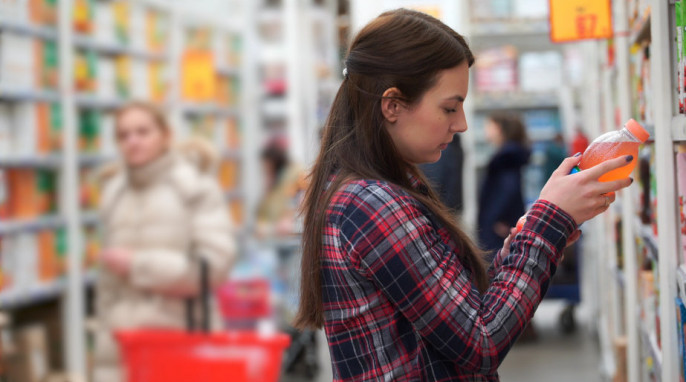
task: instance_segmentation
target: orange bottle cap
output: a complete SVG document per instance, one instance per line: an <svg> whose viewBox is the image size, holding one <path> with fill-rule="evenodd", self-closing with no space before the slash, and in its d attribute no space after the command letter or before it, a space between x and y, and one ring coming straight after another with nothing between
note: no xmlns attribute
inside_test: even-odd
<svg viewBox="0 0 686 382"><path fill-rule="evenodd" d="M643 142L647 141L650 137L650 134L637 122L634 119L630 119L625 125L628 131L632 133L636 138Z"/></svg>

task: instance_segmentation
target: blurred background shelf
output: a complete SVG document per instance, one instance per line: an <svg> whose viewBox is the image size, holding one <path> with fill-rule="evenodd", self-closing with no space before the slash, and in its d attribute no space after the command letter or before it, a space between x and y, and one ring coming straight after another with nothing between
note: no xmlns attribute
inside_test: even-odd
<svg viewBox="0 0 686 382"><path fill-rule="evenodd" d="M17 89L2 87L0 85L0 101L23 102L60 102L60 95L55 91L46 90L24 89Z"/></svg>
<svg viewBox="0 0 686 382"><path fill-rule="evenodd" d="M31 286L22 288L16 287L0 292L0 309L7 310L15 309L62 297L65 292L65 285L66 281L62 278L48 282L40 282ZM97 279L97 271L93 269L85 271L83 282L85 287L94 285Z"/></svg>
<svg viewBox="0 0 686 382"><path fill-rule="evenodd" d="M57 32L55 28L35 25L25 22L18 22L10 20L5 20L0 17L0 32L9 32L17 34L49 40L57 40Z"/></svg>

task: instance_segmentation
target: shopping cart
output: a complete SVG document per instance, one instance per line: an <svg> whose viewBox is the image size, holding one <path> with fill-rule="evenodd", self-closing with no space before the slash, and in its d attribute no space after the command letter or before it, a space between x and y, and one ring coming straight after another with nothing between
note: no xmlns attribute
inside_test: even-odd
<svg viewBox="0 0 686 382"><path fill-rule="evenodd" d="M115 334L119 342L123 361L128 382L211 382L215 381L276 382L280 374L283 353L290 343L290 336L278 333L265 335L254 331L234 331L215 333L209 333L209 295L208 266L201 262L202 286L201 299L201 332L195 331L194 300L188 300L187 313L188 330L152 330L122 331Z"/></svg>

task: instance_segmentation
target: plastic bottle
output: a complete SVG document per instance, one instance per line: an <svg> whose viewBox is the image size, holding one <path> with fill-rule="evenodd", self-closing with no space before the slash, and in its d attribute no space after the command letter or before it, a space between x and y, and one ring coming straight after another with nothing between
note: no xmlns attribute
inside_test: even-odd
<svg viewBox="0 0 686 382"><path fill-rule="evenodd" d="M597 180L604 182L627 178L636 166L640 144L648 140L650 135L639 123L632 119L630 119L621 130L609 132L602 135L594 140L583 153L579 165L572 170L571 174L587 169L591 168L605 161L623 156L633 155L634 159L631 163L625 166L611 171L602 176ZM526 220L526 214L518 220L516 227L516 233L520 232Z"/></svg>
<svg viewBox="0 0 686 382"><path fill-rule="evenodd" d="M621 130L606 133L595 139L584 152L578 167L582 170L588 169L608 160L623 156L632 155L635 159L629 164L623 167L610 171L599 178L599 181L604 182L627 178L636 166L640 144L648 140L649 134L639 123L632 119L630 119Z"/></svg>

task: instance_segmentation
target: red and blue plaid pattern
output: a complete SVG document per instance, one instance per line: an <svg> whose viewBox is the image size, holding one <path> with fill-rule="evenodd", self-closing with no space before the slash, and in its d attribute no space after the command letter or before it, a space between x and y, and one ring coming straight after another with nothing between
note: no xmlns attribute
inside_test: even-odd
<svg viewBox="0 0 686 382"><path fill-rule="evenodd" d="M489 272L492 284L482 295L472 282L470 272L461 262L454 243L447 232L421 203L397 186L376 180L359 180L347 183L336 192L329 205L323 238L322 273L325 326L336 381L498 381L497 369L513 344L528 323L546 291L568 237L577 228L574 220L556 206L545 201L537 201L531 209L524 229L512 240L509 256L499 254Z"/></svg>

